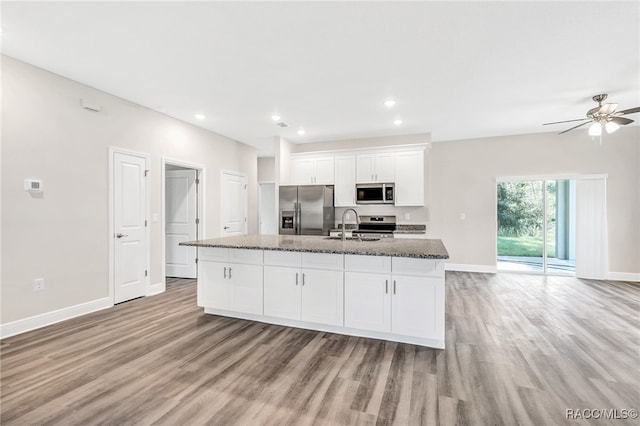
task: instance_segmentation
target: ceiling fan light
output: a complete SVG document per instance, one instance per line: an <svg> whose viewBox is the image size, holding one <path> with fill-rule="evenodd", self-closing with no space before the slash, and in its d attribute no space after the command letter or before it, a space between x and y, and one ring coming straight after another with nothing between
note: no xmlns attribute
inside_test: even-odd
<svg viewBox="0 0 640 426"><path fill-rule="evenodd" d="M607 133L612 133L618 130L620 127L618 124L612 121L610 121L605 124L605 129Z"/></svg>
<svg viewBox="0 0 640 426"><path fill-rule="evenodd" d="M589 129L589 135L594 136L600 136L602 133L602 127L600 123L596 122L592 124Z"/></svg>

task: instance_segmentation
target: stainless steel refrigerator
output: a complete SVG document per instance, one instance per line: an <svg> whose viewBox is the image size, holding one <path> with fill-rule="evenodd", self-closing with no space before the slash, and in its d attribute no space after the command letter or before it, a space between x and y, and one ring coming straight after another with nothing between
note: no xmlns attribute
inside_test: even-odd
<svg viewBox="0 0 640 426"><path fill-rule="evenodd" d="M335 217L334 200L334 187L330 185L307 185L303 186L279 186L279 234L286 235L329 235L330 229L334 228Z"/></svg>

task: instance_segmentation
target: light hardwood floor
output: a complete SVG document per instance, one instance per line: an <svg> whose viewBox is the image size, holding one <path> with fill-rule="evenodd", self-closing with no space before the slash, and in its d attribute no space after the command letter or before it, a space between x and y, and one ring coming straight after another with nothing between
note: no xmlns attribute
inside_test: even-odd
<svg viewBox="0 0 640 426"><path fill-rule="evenodd" d="M572 278L505 274L446 273L446 350L288 328L203 314L195 303L195 281L171 280L166 293L121 304L109 309L1 341L1 425L90 425L94 424L237 425L331 424L468 425L638 424L636 420L566 420L566 409L640 409L640 287L631 283L586 281Z"/></svg>

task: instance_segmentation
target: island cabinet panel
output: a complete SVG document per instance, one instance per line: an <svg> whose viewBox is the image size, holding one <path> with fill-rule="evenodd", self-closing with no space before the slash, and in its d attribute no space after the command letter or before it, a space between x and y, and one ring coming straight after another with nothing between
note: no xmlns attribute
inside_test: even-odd
<svg viewBox="0 0 640 426"><path fill-rule="evenodd" d="M392 333L410 336L435 339L444 339L443 331L438 327L443 324L444 312L438 305L438 290L440 282L437 278L393 275L392 308Z"/></svg>
<svg viewBox="0 0 640 426"><path fill-rule="evenodd" d="M322 324L337 325L343 325L343 294L342 255L318 253L272 252L265 255L264 280L264 314L273 317L298 320ZM286 266L274 266L267 263L273 263Z"/></svg>
<svg viewBox="0 0 640 426"><path fill-rule="evenodd" d="M227 263L207 261L200 258L198 266L197 305L203 307L209 307L221 309L228 309L230 297L230 289L226 275Z"/></svg>
<svg viewBox="0 0 640 426"><path fill-rule="evenodd" d="M323 324L343 326L343 271L304 269L302 271L302 285L301 298L302 305L300 320Z"/></svg>
<svg viewBox="0 0 640 426"><path fill-rule="evenodd" d="M211 248L200 248L198 268L198 292L197 297L199 306L253 314L263 314L263 282L262 250L229 249Z"/></svg>
<svg viewBox="0 0 640 426"><path fill-rule="evenodd" d="M391 296L389 290L391 276L382 274L357 272L345 272L345 294L344 298L345 314L344 322L346 327L383 332L391 332Z"/></svg>
<svg viewBox="0 0 640 426"><path fill-rule="evenodd" d="M301 315L301 290L302 286L300 285L301 273L300 268L296 268L264 265L264 314L273 317L299 320Z"/></svg>
<svg viewBox="0 0 640 426"><path fill-rule="evenodd" d="M444 339L444 274L442 263L427 259L417 259L346 255L345 260L345 326L357 329L390 333L400 335L431 339Z"/></svg>

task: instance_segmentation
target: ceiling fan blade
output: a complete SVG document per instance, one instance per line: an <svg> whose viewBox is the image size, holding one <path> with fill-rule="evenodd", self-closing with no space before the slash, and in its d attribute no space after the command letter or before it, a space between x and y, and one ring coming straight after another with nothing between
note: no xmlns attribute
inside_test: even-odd
<svg viewBox="0 0 640 426"><path fill-rule="evenodd" d="M615 116L611 118L610 121L620 125L626 125L631 123L635 121L624 117Z"/></svg>
<svg viewBox="0 0 640 426"><path fill-rule="evenodd" d="M587 121L589 122L585 122L573 127L559 133L559 134L563 134L570 131L582 126L590 123L592 121Z"/></svg>
<svg viewBox="0 0 640 426"><path fill-rule="evenodd" d="M547 123L543 123L543 125L550 125L559 124L563 123L580 121L591 120L590 118L584 118L580 119L577 119L561 121Z"/></svg>
<svg viewBox="0 0 640 426"><path fill-rule="evenodd" d="M634 113L640 112L640 107L636 107L634 108L627 109L625 110L619 111L615 114L618 114L622 115Z"/></svg>
<svg viewBox="0 0 640 426"><path fill-rule="evenodd" d="M612 103L608 103L606 104L601 106L598 111L599 114L607 115L613 113L616 109L618 105L619 104Z"/></svg>

